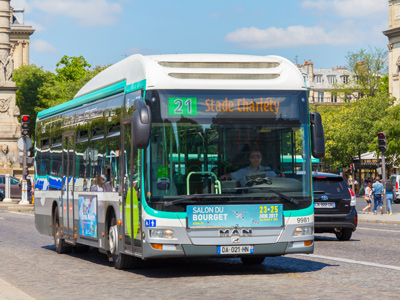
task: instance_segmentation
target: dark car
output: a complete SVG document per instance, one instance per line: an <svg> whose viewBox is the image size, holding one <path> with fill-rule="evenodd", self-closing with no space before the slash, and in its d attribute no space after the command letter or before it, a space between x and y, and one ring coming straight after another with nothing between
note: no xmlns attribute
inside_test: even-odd
<svg viewBox="0 0 400 300"><path fill-rule="evenodd" d="M341 175L327 173L313 172L313 179L314 201L315 233L331 232L335 234L338 240L346 241L350 239L357 226L357 212L355 207L356 203L356 199L355 195Z"/></svg>
<svg viewBox="0 0 400 300"><path fill-rule="evenodd" d="M3 201L5 197L5 194L3 190L1 188L0 191L0 201Z"/></svg>
<svg viewBox="0 0 400 300"><path fill-rule="evenodd" d="M17 199L21 198L21 190L18 179L12 176L10 178L10 197L13 199ZM0 173L0 189L2 189L5 193L5 175L1 175Z"/></svg>

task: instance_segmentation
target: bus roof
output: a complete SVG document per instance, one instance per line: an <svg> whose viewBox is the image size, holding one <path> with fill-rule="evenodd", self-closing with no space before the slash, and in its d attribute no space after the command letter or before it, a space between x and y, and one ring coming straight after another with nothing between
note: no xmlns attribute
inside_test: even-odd
<svg viewBox="0 0 400 300"><path fill-rule="evenodd" d="M110 95L124 91L126 93L142 88L149 89L185 89L242 90L306 90L303 77L297 67L287 59L277 56L230 55L224 54L179 54L146 56L135 54L107 68L92 79L76 94L73 100L67 102L39 113L38 120Z"/></svg>

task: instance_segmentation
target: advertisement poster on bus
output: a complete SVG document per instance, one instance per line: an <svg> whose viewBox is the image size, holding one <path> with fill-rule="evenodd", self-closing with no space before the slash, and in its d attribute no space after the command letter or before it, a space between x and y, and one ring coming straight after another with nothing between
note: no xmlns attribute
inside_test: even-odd
<svg viewBox="0 0 400 300"><path fill-rule="evenodd" d="M79 196L79 213L80 235L83 236L93 238L97 238L97 200L95 196L88 196Z"/></svg>
<svg viewBox="0 0 400 300"><path fill-rule="evenodd" d="M283 226L283 208L282 204L272 204L270 205L201 205L187 206L188 227L192 228L197 227L275 227L279 227Z"/></svg>

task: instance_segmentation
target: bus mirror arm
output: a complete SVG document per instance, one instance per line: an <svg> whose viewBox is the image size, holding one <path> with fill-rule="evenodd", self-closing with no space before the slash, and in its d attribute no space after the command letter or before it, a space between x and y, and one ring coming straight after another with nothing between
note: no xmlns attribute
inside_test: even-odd
<svg viewBox="0 0 400 300"><path fill-rule="evenodd" d="M147 147L149 143L150 138L151 120L151 112L149 108L144 101L140 100L135 100L133 104L134 111L132 116L133 122L132 121L133 133L133 140L135 147L139 149L143 149Z"/></svg>
<svg viewBox="0 0 400 300"><path fill-rule="evenodd" d="M324 131L323 129L321 116L320 114L316 112L311 112L310 115L311 138L312 153L313 157L318 158L323 158L325 155L325 148Z"/></svg>

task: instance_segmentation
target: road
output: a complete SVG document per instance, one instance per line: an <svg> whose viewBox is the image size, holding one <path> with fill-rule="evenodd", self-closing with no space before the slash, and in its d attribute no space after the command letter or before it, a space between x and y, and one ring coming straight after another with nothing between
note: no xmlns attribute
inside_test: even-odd
<svg viewBox="0 0 400 300"><path fill-rule="evenodd" d="M92 249L87 253L60 255L55 252L52 238L40 235L35 231L33 213L14 213L0 209L0 278L13 285L35 299L205 299L372 299L400 299L400 225L362 223L349 242L340 242L331 234L317 234L314 255L292 255L281 257L267 258L263 265L253 266L243 265L239 259L181 259L152 261L141 269L125 271L115 270L105 256Z"/></svg>

